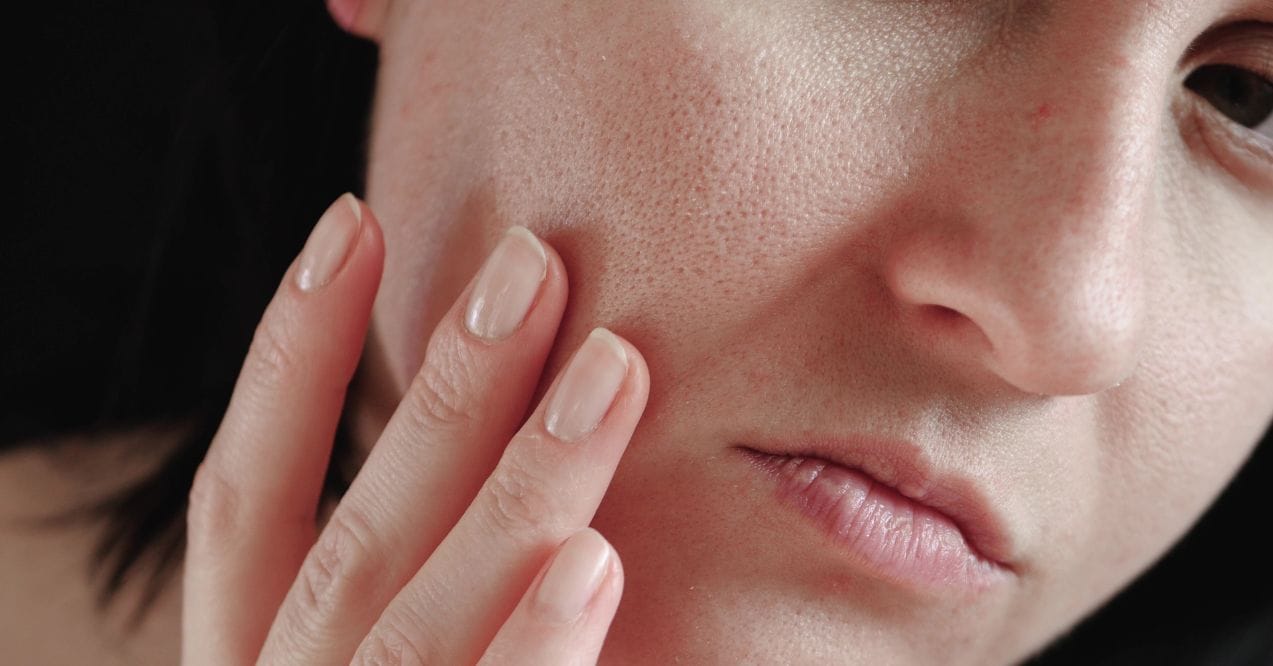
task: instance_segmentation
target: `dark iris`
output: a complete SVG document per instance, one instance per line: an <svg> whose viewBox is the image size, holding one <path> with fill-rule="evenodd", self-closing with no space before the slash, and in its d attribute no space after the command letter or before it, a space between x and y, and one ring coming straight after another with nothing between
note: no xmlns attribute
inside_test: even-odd
<svg viewBox="0 0 1273 666"><path fill-rule="evenodd" d="M1206 65L1193 72L1185 81L1185 86L1205 99L1217 109L1235 122L1249 128L1257 128L1273 116L1273 82L1245 69L1228 65Z"/></svg>

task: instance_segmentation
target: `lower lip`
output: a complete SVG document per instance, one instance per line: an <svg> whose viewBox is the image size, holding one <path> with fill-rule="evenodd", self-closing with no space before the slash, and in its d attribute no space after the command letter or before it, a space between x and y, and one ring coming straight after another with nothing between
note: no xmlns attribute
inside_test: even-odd
<svg viewBox="0 0 1273 666"><path fill-rule="evenodd" d="M942 513L908 498L860 472L815 458L781 456L748 451L754 467L776 480L778 498L801 513L830 537L831 541L846 553L852 563L874 577L921 590L981 590L1006 579L1007 573L1002 566L981 556L968 544L959 528Z"/></svg>

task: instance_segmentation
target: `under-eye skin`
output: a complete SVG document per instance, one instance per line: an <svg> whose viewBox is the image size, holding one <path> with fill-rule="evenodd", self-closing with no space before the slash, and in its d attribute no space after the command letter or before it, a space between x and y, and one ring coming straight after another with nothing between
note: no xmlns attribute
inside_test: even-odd
<svg viewBox="0 0 1273 666"><path fill-rule="evenodd" d="M1273 139L1231 121L1201 98L1187 99L1184 132L1188 140L1205 160L1212 162L1227 172L1252 193L1261 193L1265 196L1273 196Z"/></svg>

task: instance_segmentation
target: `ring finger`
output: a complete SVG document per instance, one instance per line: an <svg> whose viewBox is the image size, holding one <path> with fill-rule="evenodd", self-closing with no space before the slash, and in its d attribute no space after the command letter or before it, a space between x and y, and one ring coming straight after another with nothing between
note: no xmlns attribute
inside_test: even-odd
<svg viewBox="0 0 1273 666"><path fill-rule="evenodd" d="M540 406L514 438L471 506L409 584L397 595L359 650L360 663L381 663L380 657L389 654L410 655L409 663L459 664L477 661L527 589L537 569L566 537L589 525L646 405L649 372L635 347L604 329L596 329L579 348Z"/></svg>

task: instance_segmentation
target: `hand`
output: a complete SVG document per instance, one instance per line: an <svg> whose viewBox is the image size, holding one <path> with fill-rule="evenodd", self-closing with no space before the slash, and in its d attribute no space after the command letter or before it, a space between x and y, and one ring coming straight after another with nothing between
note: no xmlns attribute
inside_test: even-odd
<svg viewBox="0 0 1273 666"><path fill-rule="evenodd" d="M645 406L649 372L634 346L600 328L588 337L530 417L521 423L553 342L567 298L566 271L557 253L521 227L508 233L432 334L422 366L351 487L320 532L316 518L324 474L348 383L358 361L383 264L383 238L369 207L347 194L328 209L280 286L258 327L226 415L191 488L184 578L182 659L187 666L210 664L482 663L595 663L622 592L623 574L616 552L588 526Z"/></svg>

